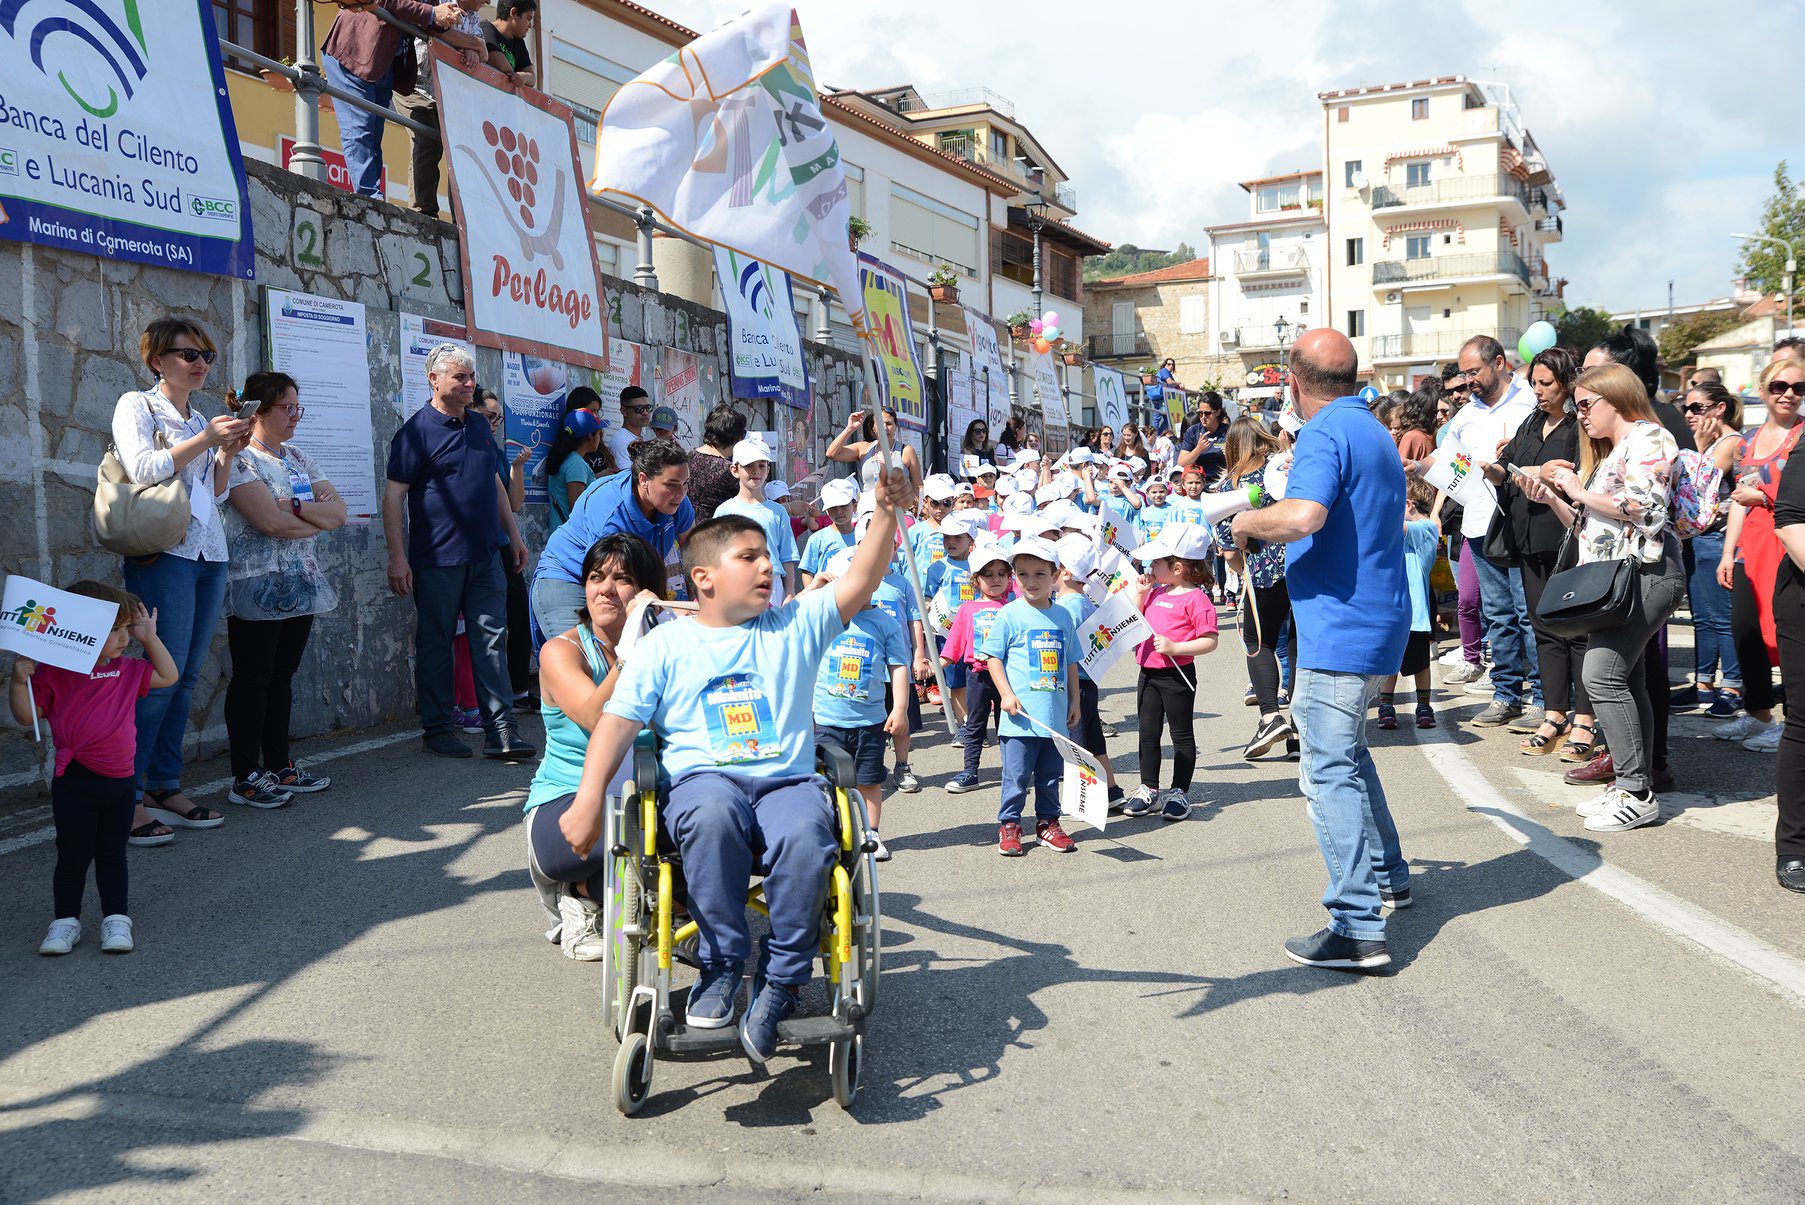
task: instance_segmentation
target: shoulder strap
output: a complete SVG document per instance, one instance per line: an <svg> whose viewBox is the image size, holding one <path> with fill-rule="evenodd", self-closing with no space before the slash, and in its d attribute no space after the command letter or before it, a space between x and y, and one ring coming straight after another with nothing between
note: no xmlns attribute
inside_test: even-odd
<svg viewBox="0 0 1805 1205"><path fill-rule="evenodd" d="M579 635L579 645L592 676L598 682L605 676L609 668L607 658L587 624L580 624L577 628Z"/></svg>

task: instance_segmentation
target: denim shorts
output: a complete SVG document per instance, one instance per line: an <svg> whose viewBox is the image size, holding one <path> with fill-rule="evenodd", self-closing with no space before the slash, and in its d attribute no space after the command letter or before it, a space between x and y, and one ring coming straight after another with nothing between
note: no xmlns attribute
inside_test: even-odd
<svg viewBox="0 0 1805 1205"><path fill-rule="evenodd" d="M884 756L890 740L881 723L857 728L846 728L818 725L816 731L817 741L843 749L855 762L856 786L883 785L888 779Z"/></svg>

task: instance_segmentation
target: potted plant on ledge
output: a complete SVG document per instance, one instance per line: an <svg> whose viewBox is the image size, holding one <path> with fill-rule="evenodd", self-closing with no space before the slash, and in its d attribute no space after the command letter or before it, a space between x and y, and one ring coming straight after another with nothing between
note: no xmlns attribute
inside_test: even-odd
<svg viewBox="0 0 1805 1205"><path fill-rule="evenodd" d="M1082 366L1085 362L1085 358L1078 343L1072 340L1062 339L1060 352L1064 363L1068 366L1073 367Z"/></svg>
<svg viewBox="0 0 1805 1205"><path fill-rule="evenodd" d="M959 299L959 275L950 264L942 263L929 277L929 290L932 300L938 303L957 304Z"/></svg>
<svg viewBox="0 0 1805 1205"><path fill-rule="evenodd" d="M259 74L265 84L275 91L292 94L295 90L295 85L289 77L280 73L267 69L259 69ZM292 59L284 56L280 61L286 66L290 67L294 66Z"/></svg>
<svg viewBox="0 0 1805 1205"><path fill-rule="evenodd" d="M872 234L872 228L869 222L857 216L849 218L848 227L849 248L856 252L860 243Z"/></svg>
<svg viewBox="0 0 1805 1205"><path fill-rule="evenodd" d="M1030 334L1030 323L1033 317L1026 311L1017 311L1004 320L1011 335L1016 340L1026 340Z"/></svg>
<svg viewBox="0 0 1805 1205"><path fill-rule="evenodd" d="M1140 379L1143 386L1151 386L1157 383L1157 369L1151 365L1140 370Z"/></svg>

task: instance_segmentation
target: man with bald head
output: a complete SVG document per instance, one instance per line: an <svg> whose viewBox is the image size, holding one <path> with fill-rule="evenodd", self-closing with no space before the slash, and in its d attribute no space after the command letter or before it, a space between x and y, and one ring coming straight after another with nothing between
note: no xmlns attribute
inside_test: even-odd
<svg viewBox="0 0 1805 1205"><path fill-rule="evenodd" d="M1306 421L1298 435L1285 500L1235 516L1232 527L1238 546L1256 540L1288 543L1286 577L1299 644L1292 713L1301 737L1300 783L1331 879L1322 901L1331 915L1327 929L1285 942L1286 955L1305 965L1366 972L1389 965L1383 909L1410 906L1409 871L1365 735L1365 716L1380 683L1400 665L1410 624L1403 541L1405 478L1394 443L1357 394L1357 358L1349 339L1331 328L1318 328L1303 335L1293 348L1290 363L1298 417Z"/></svg>

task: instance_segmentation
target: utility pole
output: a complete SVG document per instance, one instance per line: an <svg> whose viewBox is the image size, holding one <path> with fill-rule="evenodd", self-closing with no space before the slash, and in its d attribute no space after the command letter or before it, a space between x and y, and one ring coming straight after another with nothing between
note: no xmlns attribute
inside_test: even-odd
<svg viewBox="0 0 1805 1205"><path fill-rule="evenodd" d="M1733 233L1732 237L1740 240L1767 243L1783 248L1785 252L1784 272L1782 286L1786 302L1786 322L1789 333L1793 328L1793 298L1795 287L1797 264L1796 252L1794 246L1782 239L1773 236L1739 233Z"/></svg>

